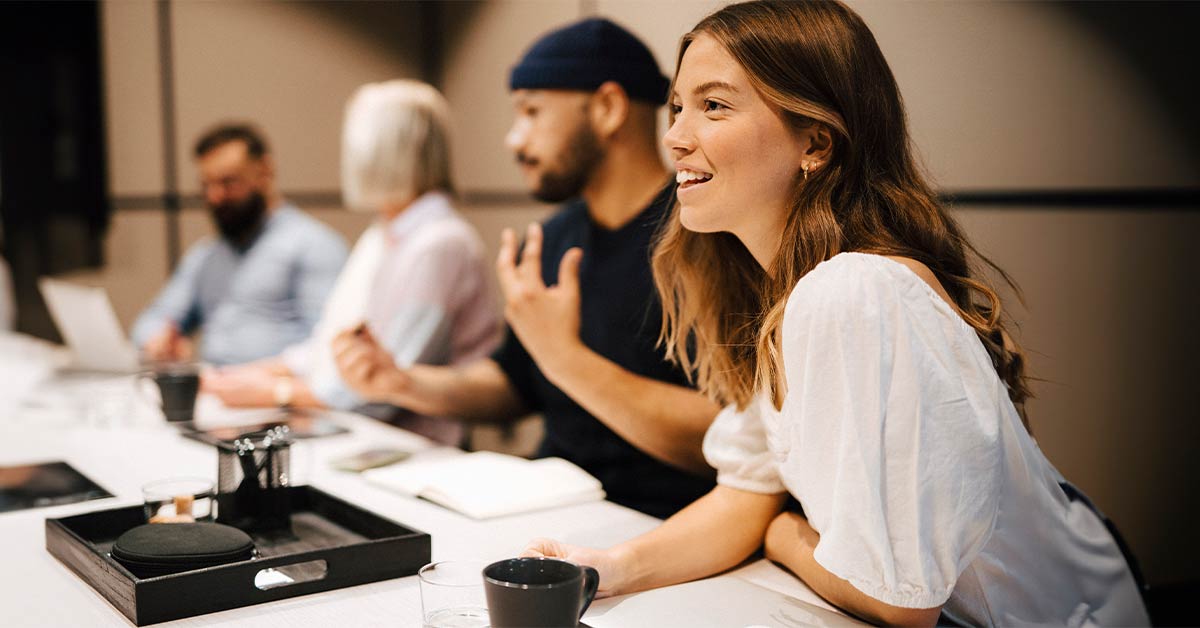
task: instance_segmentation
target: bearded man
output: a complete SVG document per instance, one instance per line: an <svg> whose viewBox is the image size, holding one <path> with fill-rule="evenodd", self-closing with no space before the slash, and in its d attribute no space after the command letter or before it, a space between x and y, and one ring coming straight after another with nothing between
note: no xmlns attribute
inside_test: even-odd
<svg viewBox="0 0 1200 628"><path fill-rule="evenodd" d="M537 456L558 456L579 465L600 480L610 500L658 517L667 517L711 489L713 473L701 455L701 439L720 408L687 385L686 374L665 360L656 346L662 315L648 265L654 236L675 192L657 151L656 113L666 98L668 85L649 50L633 35L606 19L588 19L549 33L534 44L510 73L514 121L506 140L534 197L545 202L567 203L542 225L530 225L520 254L515 235L506 229L498 262L499 279L506 298L507 335L502 346L489 358L458 367L416 365L401 370L368 334L352 331L337 336L334 349L343 380L365 398L402 407L430 416L456 416L468 421L503 423L535 411L544 414L546 433Z"/></svg>
<svg viewBox="0 0 1200 628"><path fill-rule="evenodd" d="M204 198L219 236L200 241L189 249L165 288L137 320L131 336L146 358L153 361L199 359L218 365L243 363L271 356L308 337L348 253L342 239L331 229L284 200L275 185L275 168L264 137L255 127L245 124L223 124L199 137L194 152ZM202 331L198 357L190 336Z"/></svg>

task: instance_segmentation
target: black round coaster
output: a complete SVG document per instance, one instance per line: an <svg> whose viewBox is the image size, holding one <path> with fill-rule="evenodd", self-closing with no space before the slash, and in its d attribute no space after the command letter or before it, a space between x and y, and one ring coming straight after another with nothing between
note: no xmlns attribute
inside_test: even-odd
<svg viewBox="0 0 1200 628"><path fill-rule="evenodd" d="M234 527L213 523L161 523L142 525L129 530L117 538L111 550L111 556L140 578L147 578L251 559L254 549L253 540L244 532Z"/></svg>

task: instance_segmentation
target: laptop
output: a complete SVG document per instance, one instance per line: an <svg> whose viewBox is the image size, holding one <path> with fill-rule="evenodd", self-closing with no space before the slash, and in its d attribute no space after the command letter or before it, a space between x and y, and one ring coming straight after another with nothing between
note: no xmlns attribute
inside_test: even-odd
<svg viewBox="0 0 1200 628"><path fill-rule="evenodd" d="M106 290L100 287L87 286L49 278L40 278L39 288L51 314L66 344L73 354L74 360L70 368L79 371L118 373L133 373L139 370L138 352L127 337L117 318Z"/></svg>

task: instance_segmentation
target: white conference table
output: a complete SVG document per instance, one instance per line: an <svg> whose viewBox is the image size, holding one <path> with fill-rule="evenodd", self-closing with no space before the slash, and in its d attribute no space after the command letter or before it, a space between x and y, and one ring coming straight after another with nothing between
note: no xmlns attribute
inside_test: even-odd
<svg viewBox="0 0 1200 628"><path fill-rule="evenodd" d="M216 477L216 453L213 447L184 438L138 395L132 378L94 377L58 378L45 383L22 405L0 417L0 466L64 460L116 496L112 498L0 514L0 626L132 626L131 622L45 549L44 519L141 503L141 485L152 480L180 476ZM356 475L330 469L329 460L371 447L392 446L418 451L417 456L457 455L413 434L352 413L329 413L330 419L352 430L347 434L299 441L293 451L293 473L298 480L432 536L432 560L475 560L488 562L516 555L530 538L544 536L597 547L608 546L654 528L658 520L609 502L598 502L478 522L423 500L410 498L372 486ZM708 580L594 602L583 620L594 628L610 626L771 626L860 625L831 608L796 579L767 561L759 560ZM421 626L418 580L412 576L203 615L161 624L165 626ZM225 409L215 400L201 396L197 421L208 425L249 422L264 415Z"/></svg>

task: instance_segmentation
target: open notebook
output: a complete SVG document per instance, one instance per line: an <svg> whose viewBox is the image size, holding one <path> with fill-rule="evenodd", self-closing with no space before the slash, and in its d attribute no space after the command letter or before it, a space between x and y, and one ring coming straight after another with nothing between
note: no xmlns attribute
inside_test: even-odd
<svg viewBox="0 0 1200 628"><path fill-rule="evenodd" d="M482 451L423 462L413 461L364 472L363 476L371 483L407 495L423 498L476 519L483 519L604 499L605 494L599 481L575 465L560 458L532 460L491 452Z"/></svg>

